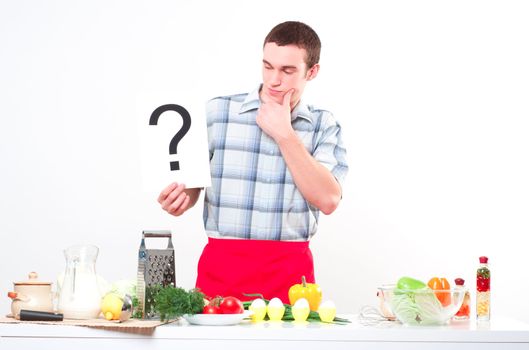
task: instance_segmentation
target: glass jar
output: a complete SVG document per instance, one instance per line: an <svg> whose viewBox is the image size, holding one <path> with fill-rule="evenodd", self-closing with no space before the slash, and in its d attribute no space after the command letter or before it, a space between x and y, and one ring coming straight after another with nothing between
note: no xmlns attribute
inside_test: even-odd
<svg viewBox="0 0 529 350"><path fill-rule="evenodd" d="M470 318L470 291L466 290L462 304L460 308L453 318L457 320L465 320ZM464 288L464 286L465 280L461 278L456 278L455 280L456 288Z"/></svg>
<svg viewBox="0 0 529 350"><path fill-rule="evenodd" d="M98 247L90 245L78 245L67 248L64 252L66 260L66 268L63 281L60 287L58 305L58 311L64 315L64 318L77 319L90 319L99 317L100 309L101 295L97 281L97 276L95 270L95 264L98 254Z"/></svg>

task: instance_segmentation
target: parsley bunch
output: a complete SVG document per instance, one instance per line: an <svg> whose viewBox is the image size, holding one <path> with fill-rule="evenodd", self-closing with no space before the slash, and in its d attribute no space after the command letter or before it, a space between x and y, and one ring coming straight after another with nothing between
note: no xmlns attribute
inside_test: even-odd
<svg viewBox="0 0 529 350"><path fill-rule="evenodd" d="M155 296L155 311L159 314L162 321L172 318L177 318L185 314L194 314L201 313L205 305L204 300L205 295L197 289L192 289L187 291L180 287L166 286L161 289Z"/></svg>

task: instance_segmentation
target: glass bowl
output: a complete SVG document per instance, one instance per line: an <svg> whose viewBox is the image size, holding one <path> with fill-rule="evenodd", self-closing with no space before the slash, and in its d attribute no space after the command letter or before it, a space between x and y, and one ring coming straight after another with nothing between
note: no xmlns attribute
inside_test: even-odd
<svg viewBox="0 0 529 350"><path fill-rule="evenodd" d="M378 288L381 294L385 305L396 317L401 322L406 325L418 326L425 325L441 325L445 324L457 313L461 306L467 289L464 287L458 287L447 290L433 290L427 287L414 290L406 290L395 288L394 284Z"/></svg>

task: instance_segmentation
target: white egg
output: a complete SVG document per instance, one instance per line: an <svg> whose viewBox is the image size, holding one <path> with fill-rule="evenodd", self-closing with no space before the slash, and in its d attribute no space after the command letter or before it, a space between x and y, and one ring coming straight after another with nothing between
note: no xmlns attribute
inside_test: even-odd
<svg viewBox="0 0 529 350"><path fill-rule="evenodd" d="M309 304L306 298L301 298L297 300L293 306L293 307L298 308L309 308Z"/></svg>
<svg viewBox="0 0 529 350"><path fill-rule="evenodd" d="M268 305L270 307L281 307L283 306L283 302L278 298L276 297L272 299L271 299Z"/></svg>
<svg viewBox="0 0 529 350"><path fill-rule="evenodd" d="M257 308L266 307L266 304L263 299L259 298L253 300L251 304L252 309L253 308Z"/></svg>

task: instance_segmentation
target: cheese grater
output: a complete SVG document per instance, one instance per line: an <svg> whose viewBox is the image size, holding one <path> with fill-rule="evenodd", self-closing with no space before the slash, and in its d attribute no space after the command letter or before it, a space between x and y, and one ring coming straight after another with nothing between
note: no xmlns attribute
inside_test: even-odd
<svg viewBox="0 0 529 350"><path fill-rule="evenodd" d="M155 316L154 305L154 293L160 286L175 285L175 268L174 249L171 238L171 231L165 230L160 231L143 231L138 258L138 271L137 275L138 281L137 285L138 307L141 312L143 318L151 318ZM145 242L145 238L168 238L168 244L166 249L147 249Z"/></svg>

